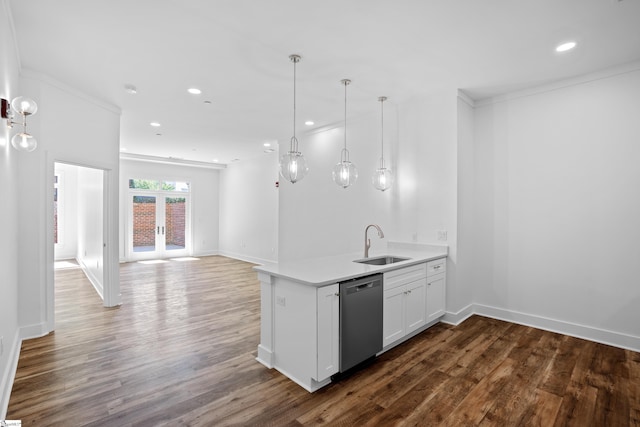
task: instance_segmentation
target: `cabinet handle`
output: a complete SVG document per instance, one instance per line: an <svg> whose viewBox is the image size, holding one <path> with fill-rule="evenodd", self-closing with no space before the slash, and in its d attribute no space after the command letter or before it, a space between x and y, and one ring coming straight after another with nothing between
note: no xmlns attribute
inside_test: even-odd
<svg viewBox="0 0 640 427"><path fill-rule="evenodd" d="M341 295L338 293L333 294L338 297Z"/></svg>
<svg viewBox="0 0 640 427"><path fill-rule="evenodd" d="M435 270L440 269L442 266L443 265L437 265L432 268Z"/></svg>

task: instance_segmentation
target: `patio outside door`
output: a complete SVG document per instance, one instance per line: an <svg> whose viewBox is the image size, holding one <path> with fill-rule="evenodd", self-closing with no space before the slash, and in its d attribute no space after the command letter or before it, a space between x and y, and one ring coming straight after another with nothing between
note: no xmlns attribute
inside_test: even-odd
<svg viewBox="0 0 640 427"><path fill-rule="evenodd" d="M188 202L188 196L184 194L176 194L141 192L131 192L130 197L130 234L129 239L130 259L135 260L166 258L184 256L189 255Z"/></svg>

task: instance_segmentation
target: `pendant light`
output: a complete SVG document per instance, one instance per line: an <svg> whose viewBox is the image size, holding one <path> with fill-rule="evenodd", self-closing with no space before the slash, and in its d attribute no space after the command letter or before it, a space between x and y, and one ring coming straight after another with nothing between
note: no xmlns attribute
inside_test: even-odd
<svg viewBox="0 0 640 427"><path fill-rule="evenodd" d="M288 152L280 157L279 167L280 169L280 174L283 178L292 183L295 183L305 177L308 171L308 167L304 157L298 148L298 141L296 137L296 64L301 60L301 56L294 54L288 56L294 65L293 107L293 135L290 141L290 148Z"/></svg>
<svg viewBox="0 0 640 427"><path fill-rule="evenodd" d="M352 81L348 79L344 79L340 81L345 86L345 115L344 138L344 147L341 152L341 161L334 166L332 174L334 182L345 189L357 181L358 174L356 166L349 161L349 152L347 148L347 87Z"/></svg>
<svg viewBox="0 0 640 427"><path fill-rule="evenodd" d="M391 187L393 179L393 176L390 170L385 167L384 154L384 115L383 104L388 98L384 96L382 96L378 98L381 106L381 155L378 170L377 168L372 177L372 182L375 188L383 192Z"/></svg>

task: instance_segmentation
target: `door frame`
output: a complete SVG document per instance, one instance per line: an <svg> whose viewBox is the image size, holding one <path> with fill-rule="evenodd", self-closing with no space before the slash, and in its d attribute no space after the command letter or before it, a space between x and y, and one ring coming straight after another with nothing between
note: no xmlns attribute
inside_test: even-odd
<svg viewBox="0 0 640 427"><path fill-rule="evenodd" d="M191 208L191 192L167 191L150 190L140 189L129 189L126 201L127 216L126 219L127 223L126 248L125 247L127 261L134 261L156 259L161 259L186 256L192 255ZM138 252L133 251L133 235L134 231L133 222L133 207L132 198L136 196L143 196L156 197L156 226L162 226L159 221L164 222L164 230L167 230L166 217L166 205L164 199L173 197L185 199L185 248L181 250L167 250L164 243L158 246L159 239L156 232L156 248L154 251Z"/></svg>
<svg viewBox="0 0 640 427"><path fill-rule="evenodd" d="M55 172L55 163L61 163L103 171L103 301L103 307L113 307L121 305L121 299L119 273L118 238L119 211L118 190L119 175L118 171L104 165L76 162L53 157L49 152L45 152L45 168L46 172L45 187L46 238L45 253L47 265L45 273L45 297L46 301L44 314L45 322L41 336L55 330L55 288L54 265L54 251L53 232L54 228L53 213L53 199Z"/></svg>

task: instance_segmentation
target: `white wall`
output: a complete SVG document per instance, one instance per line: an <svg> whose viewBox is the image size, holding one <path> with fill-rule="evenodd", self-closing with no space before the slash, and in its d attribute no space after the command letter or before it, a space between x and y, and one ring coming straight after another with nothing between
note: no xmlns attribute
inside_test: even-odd
<svg viewBox="0 0 640 427"><path fill-rule="evenodd" d="M457 141L458 145L457 168L457 223L456 274L456 288L448 288L448 310L451 316L464 318L471 309L478 272L474 263L475 249L483 250L482 246L486 240L476 240L474 233L476 229L476 218L474 214L474 196L476 192L475 162L474 125L474 118L473 101L466 97L463 93L459 93L457 101ZM482 243L476 246L478 242Z"/></svg>
<svg viewBox="0 0 640 427"><path fill-rule="evenodd" d="M399 108L399 137L397 166L398 186L394 189L392 209L393 213L392 222L397 226L392 240L399 241L449 245L449 254L447 268L447 311L459 311L470 303L467 290L460 287L457 280L458 256L457 252L458 240L457 226L458 132L458 115L457 90L450 88L444 88L438 92L424 98L401 104ZM447 231L447 241L438 240L438 230Z"/></svg>
<svg viewBox="0 0 640 427"><path fill-rule="evenodd" d="M558 85L502 98L478 105L475 116L475 160L476 194L466 198L473 203L476 220L473 229L465 228L462 232L471 234L477 243L474 254L477 271L475 301L486 310L500 316L563 329L563 331L622 346L640 348L640 289L637 284L640 273L640 191L640 142L640 63L634 66L582 78L563 87Z"/></svg>
<svg viewBox="0 0 640 427"><path fill-rule="evenodd" d="M55 245L54 256L54 260L71 259L77 257L78 237L77 229L78 219L78 167L71 165L60 163L55 163L55 173L60 175L58 199L58 239L59 243Z"/></svg>
<svg viewBox="0 0 640 427"><path fill-rule="evenodd" d="M103 207L103 182L104 178L102 170L79 167L78 172L77 237L77 251L76 258L99 295L103 296L104 286L103 242L104 238Z"/></svg>
<svg viewBox="0 0 640 427"><path fill-rule="evenodd" d="M119 304L119 285L117 243L118 232L119 111L115 108L90 98L43 75L23 70L20 80L21 92L35 99L39 106L38 113L29 119L29 128L39 141L38 149L31 153L19 153L19 208L20 214L18 230L20 237L18 249L19 293L19 319L22 337L33 337L48 333L54 328L53 300L53 187L54 165L56 161L103 169L108 177L105 189L108 201L108 212L104 219L110 231L105 237L107 257L111 260L105 267L105 282L109 280L110 286L105 288L105 305Z"/></svg>
<svg viewBox="0 0 640 427"><path fill-rule="evenodd" d="M19 351L18 306L18 260L17 256L19 239L18 226L18 152L11 147L10 139L14 132L8 130L3 119L0 128L0 198L2 206L0 210L0 276L0 334L3 349L0 353L0 420L5 419L8 402ZM7 0L0 0L0 97L9 100L22 94L18 87L19 63L13 37L11 20Z"/></svg>
<svg viewBox="0 0 640 427"><path fill-rule="evenodd" d="M279 261L283 261L341 253L364 252L364 228L371 223L379 224L385 234L385 240L380 241L375 233L371 232L372 250L386 246L386 241L391 240L398 233L391 216L391 206L397 190L397 182L387 191L381 192L373 187L370 178L377 167L380 154L380 117L372 114L355 118L349 118L347 132L350 160L358 167L359 177L355 184L345 189L335 184L332 179L332 168L340 159L340 152L344 143L344 129L340 123L337 127L302 135L299 139L299 147L309 166L309 175L294 185L280 178L279 207ZM385 119L386 160L393 166L397 161L391 154L397 144L397 123L393 104L387 100L385 107L389 120ZM288 151L288 142L280 145L280 153Z"/></svg>
<svg viewBox="0 0 640 427"><path fill-rule="evenodd" d="M278 261L278 197L281 190L275 187L275 182L279 180L278 171L278 157L276 153L271 153L257 158L230 164L226 169L221 171L220 188L220 253L229 256L257 263Z"/></svg>
<svg viewBox="0 0 640 427"><path fill-rule="evenodd" d="M124 159L120 162L120 243L119 254L122 261L126 260L126 245L128 241L129 225L128 226L129 194L128 182L129 178L140 179L185 181L191 184L192 246L192 254L197 256L217 254L219 247L219 188L220 174L219 170L177 165L161 164Z"/></svg>

